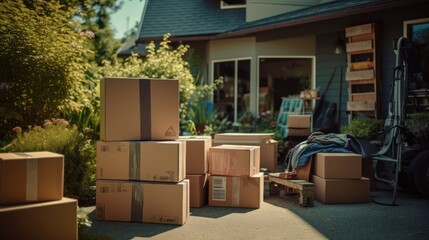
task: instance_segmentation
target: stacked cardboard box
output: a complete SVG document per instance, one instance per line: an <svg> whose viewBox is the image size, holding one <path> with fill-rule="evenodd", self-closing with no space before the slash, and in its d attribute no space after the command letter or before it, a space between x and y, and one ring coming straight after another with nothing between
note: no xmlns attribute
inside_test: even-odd
<svg viewBox="0 0 429 240"><path fill-rule="evenodd" d="M362 177L362 156L354 153L318 153L315 158L314 165L314 175L312 176L314 184L315 194L315 199L323 203L356 203L369 202L370 198L370 182L368 178Z"/></svg>
<svg viewBox="0 0 429 240"><path fill-rule="evenodd" d="M209 149L212 145L212 140L211 136L180 136L179 139L186 142L186 177L190 182L190 207L197 208L201 207L207 204L208 194L208 155Z"/></svg>
<svg viewBox="0 0 429 240"><path fill-rule="evenodd" d="M178 140L179 124L179 84L177 80L167 79L106 78L101 81L101 139L97 144L96 167L97 171L96 196L96 220L122 221L184 225L189 216L189 180L185 179L186 175L186 142Z"/></svg>
<svg viewBox="0 0 429 240"><path fill-rule="evenodd" d="M263 202L264 184L264 177L262 172L260 172L260 146L232 145L221 145L209 148L209 206L237 207L254 208L259 208Z"/></svg>
<svg viewBox="0 0 429 240"><path fill-rule="evenodd" d="M10 153L0 153L0 220L1 224L0 239L77 239L77 200L67 198L63 198L64 178L64 156L60 154L44 151L40 152Z"/></svg>
<svg viewBox="0 0 429 240"><path fill-rule="evenodd" d="M310 135L311 131L311 115L288 115L288 136L300 136L305 137Z"/></svg>
<svg viewBox="0 0 429 240"><path fill-rule="evenodd" d="M218 146L223 144L236 145L245 145L260 146L260 166L267 169L272 172L277 172L277 147L278 142L272 139L274 133L224 133L220 134L214 134L213 146Z"/></svg>

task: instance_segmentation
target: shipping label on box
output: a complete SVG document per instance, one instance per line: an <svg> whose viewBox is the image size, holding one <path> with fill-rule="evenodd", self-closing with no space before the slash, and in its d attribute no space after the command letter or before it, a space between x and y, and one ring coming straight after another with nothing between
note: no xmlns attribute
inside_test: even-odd
<svg viewBox="0 0 429 240"><path fill-rule="evenodd" d="M361 179L362 175L362 156L358 154L354 153L317 153L315 159L314 166L315 164L314 170L316 175L322 178L331 179Z"/></svg>
<svg viewBox="0 0 429 240"><path fill-rule="evenodd" d="M186 179L189 179L190 185L190 207L195 208L199 208L207 204L208 196L208 174L196 175L191 175L187 174Z"/></svg>
<svg viewBox="0 0 429 240"><path fill-rule="evenodd" d="M287 122L288 128L299 128L310 129L311 127L311 115L288 115L288 119Z"/></svg>
<svg viewBox="0 0 429 240"><path fill-rule="evenodd" d="M156 140L174 140L178 138L179 132L179 81L171 79L150 79L128 78L105 78L101 80L100 89L100 130L101 140L108 141Z"/></svg>
<svg viewBox="0 0 429 240"><path fill-rule="evenodd" d="M179 140L175 141L140 141L118 142L113 142L97 141L96 169L96 179L134 180L149 181L181 182L186 176L186 143L182 141Z"/></svg>
<svg viewBox="0 0 429 240"><path fill-rule="evenodd" d="M259 208L263 202L264 186L264 177L262 172L250 177L244 176L240 177L224 176L209 176L209 206L237 207L254 208Z"/></svg>
<svg viewBox="0 0 429 240"><path fill-rule="evenodd" d="M178 140L182 140L186 142L186 174L194 174L199 175L204 174L208 172L208 153L209 149L212 145L211 136L180 136Z"/></svg>
<svg viewBox="0 0 429 240"><path fill-rule="evenodd" d="M97 180L96 187L96 220L120 221L133 222L154 223L183 225L187 220L190 214L189 197L189 180L186 179L178 183L153 183L149 182L127 181L105 180Z"/></svg>
<svg viewBox="0 0 429 240"><path fill-rule="evenodd" d="M260 172L260 146L230 145L221 145L219 146L209 148L209 174L214 175L237 176L252 176Z"/></svg>
<svg viewBox="0 0 429 240"><path fill-rule="evenodd" d="M323 203L365 203L370 201L370 181L368 178L352 179L326 179L313 175L312 177L314 185L315 197L316 200Z"/></svg>
<svg viewBox="0 0 429 240"><path fill-rule="evenodd" d="M0 205L5 205L26 203L56 200L61 200L63 196L64 180L64 155L45 151L40 152L10 153L0 153Z"/></svg>
<svg viewBox="0 0 429 240"><path fill-rule="evenodd" d="M1 224L0 239L51 239L74 240L78 240L77 211L78 205L76 199L64 198L59 200L10 206L0 206L0 222Z"/></svg>

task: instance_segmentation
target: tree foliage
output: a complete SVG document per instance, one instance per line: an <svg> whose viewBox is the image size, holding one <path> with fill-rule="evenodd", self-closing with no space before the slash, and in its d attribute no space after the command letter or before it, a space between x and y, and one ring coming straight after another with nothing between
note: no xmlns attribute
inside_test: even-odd
<svg viewBox="0 0 429 240"><path fill-rule="evenodd" d="M82 99L82 95L88 94L88 89L84 87L86 83L85 72L88 68L87 59L92 57L92 52L85 47L86 41L91 35L87 32L81 32L81 25L73 19L75 11L71 9L65 9L56 1L28 1L24 4L23 0L13 1L6 0L0 3L0 34L3 38L0 42L0 104L6 111L18 114L22 120L6 118L0 115L0 129L7 130L17 124L25 126L56 116L65 109L77 109L87 104L88 99Z"/></svg>

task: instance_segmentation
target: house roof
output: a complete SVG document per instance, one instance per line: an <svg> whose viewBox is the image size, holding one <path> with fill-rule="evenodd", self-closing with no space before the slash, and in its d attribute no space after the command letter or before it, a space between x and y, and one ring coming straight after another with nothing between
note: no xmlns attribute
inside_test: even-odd
<svg viewBox="0 0 429 240"><path fill-rule="evenodd" d="M246 22L246 8L220 9L220 0L146 0L145 7L143 11L140 26L140 31L135 44L147 43L148 41L161 39L165 33L171 33L171 40L203 40L218 39L244 35L268 30L294 26L302 24L343 17L406 5L410 5L421 2L423 0L343 0L333 1L286 13L250 22ZM121 53L141 51L140 49L122 48Z"/></svg>
<svg viewBox="0 0 429 240"><path fill-rule="evenodd" d="M196 36L215 35L226 32L237 27L245 22L245 8L220 9L220 0L215 0L146 0L146 7L143 13L139 38L149 40L158 39L168 32L173 36Z"/></svg>

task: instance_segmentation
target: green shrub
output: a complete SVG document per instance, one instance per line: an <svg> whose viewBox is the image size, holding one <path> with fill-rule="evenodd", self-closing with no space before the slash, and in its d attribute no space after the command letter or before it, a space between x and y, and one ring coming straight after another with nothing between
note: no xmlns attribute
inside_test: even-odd
<svg viewBox="0 0 429 240"><path fill-rule="evenodd" d="M0 1L0 34L3 38L0 42L0 104L6 111L9 118L0 114L0 136L7 134L8 130L18 125L25 127L42 121L53 116L58 116L64 109L78 109L86 104L86 99L80 99L89 90L84 87L86 82L85 71L88 67L86 59L94 53L84 47L90 36L79 33L81 29L77 19L73 18L74 10L65 8L57 1ZM10 117L13 110L14 116Z"/></svg>
<svg viewBox="0 0 429 240"><path fill-rule="evenodd" d="M382 121L380 120L370 118L358 117L359 118L354 118L349 125L342 125L340 129L341 133L345 134L345 133L353 135L354 137L368 139L374 139L379 131L381 126L382 126Z"/></svg>
<svg viewBox="0 0 429 240"><path fill-rule="evenodd" d="M405 124L407 128L416 138L421 139L429 139L429 112L419 112L421 113L416 113L410 114L409 118L406 120Z"/></svg>
<svg viewBox="0 0 429 240"><path fill-rule="evenodd" d="M79 199L79 204L92 204L95 198L95 143L86 137L86 133L79 132L76 125L70 126L68 122L63 119L54 119L50 120L45 120L43 126L30 126L28 131L23 132L19 126L14 129L17 134L10 144L4 147L1 151L16 152L47 151L63 154L65 159L64 174L64 194L65 196Z"/></svg>

